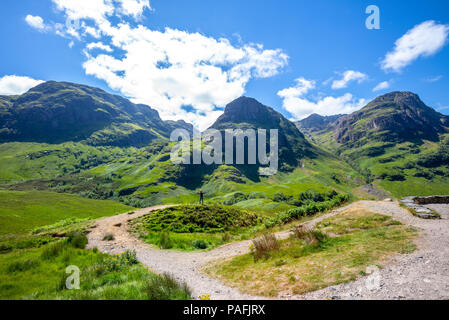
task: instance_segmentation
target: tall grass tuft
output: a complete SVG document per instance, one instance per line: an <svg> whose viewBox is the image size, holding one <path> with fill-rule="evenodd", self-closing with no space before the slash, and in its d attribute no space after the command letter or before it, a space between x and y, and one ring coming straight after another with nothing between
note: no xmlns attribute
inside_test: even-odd
<svg viewBox="0 0 449 320"><path fill-rule="evenodd" d="M328 236L320 231L319 231L307 228L305 225L298 225L292 230L294 235L297 239L305 241L307 245L313 244L317 244L321 245L327 240Z"/></svg>
<svg viewBox="0 0 449 320"><path fill-rule="evenodd" d="M67 239L67 243L73 247L76 248L80 249L84 249L86 246L88 242L86 235L79 231L76 231L69 233Z"/></svg>
<svg viewBox="0 0 449 320"><path fill-rule="evenodd" d="M185 282L179 283L174 279L172 275L165 273L166 274L155 276L150 278L146 284L145 290L149 300L189 300L192 294L191 289L190 289Z"/></svg>
<svg viewBox="0 0 449 320"><path fill-rule="evenodd" d="M279 250L280 248L280 243L279 241L274 234L267 233L261 237L253 240L251 250L254 257L255 261L257 261L263 258L268 258L270 253L270 252Z"/></svg>
<svg viewBox="0 0 449 320"><path fill-rule="evenodd" d="M7 273L21 272L33 269L39 266L40 262L36 260L30 259L26 259L28 260L14 262L7 266Z"/></svg>
<svg viewBox="0 0 449 320"><path fill-rule="evenodd" d="M170 237L170 233L167 231L162 231L160 234L159 243L159 247L162 249L172 249L173 247L173 242L171 238Z"/></svg>

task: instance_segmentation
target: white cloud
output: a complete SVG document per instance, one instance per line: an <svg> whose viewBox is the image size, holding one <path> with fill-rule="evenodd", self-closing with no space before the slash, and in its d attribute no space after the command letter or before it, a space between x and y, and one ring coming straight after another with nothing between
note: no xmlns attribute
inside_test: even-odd
<svg viewBox="0 0 449 320"><path fill-rule="evenodd" d="M17 95L22 94L26 92L31 88L36 86L45 81L40 80L36 80L28 77L23 76L9 75L0 78L0 95Z"/></svg>
<svg viewBox="0 0 449 320"><path fill-rule="evenodd" d="M350 70L347 71L343 73L343 78L339 80L334 80L332 84L332 89L342 89L347 87L349 83L353 81L357 81L359 84L369 78L368 77L367 75L358 71Z"/></svg>
<svg viewBox="0 0 449 320"><path fill-rule="evenodd" d="M227 39L210 37L202 34L167 28L162 31L155 31L141 25L134 27L128 19L140 20L145 10L152 10L149 0L52 0L58 10L62 12L68 21L76 21L75 25L64 23L55 24L54 31L61 36L79 40L85 47L84 52L87 59L83 64L86 74L94 76L105 81L110 88L120 92L134 102L147 104L159 111L163 119L190 121L202 129L213 123L222 112L223 107L232 100L244 94L247 83L252 79L271 77L279 73L288 62L288 56L280 49L268 50L259 44L233 44ZM120 56L114 55L114 51L120 52ZM98 52L93 49L99 49L105 52ZM97 40L92 41L91 36Z"/></svg>
<svg viewBox="0 0 449 320"><path fill-rule="evenodd" d="M291 97L300 97L308 93L310 90L315 89L317 83L313 80L307 80L304 78L299 78L295 80L296 84L296 86L285 89L282 90L277 93L279 97L287 99Z"/></svg>
<svg viewBox="0 0 449 320"><path fill-rule="evenodd" d="M381 64L382 70L389 71L399 72L404 68L420 57L428 57L433 55L443 48L447 41L449 30L449 25L438 24L434 21L426 21L416 26L396 41L394 50L388 53Z"/></svg>
<svg viewBox="0 0 449 320"><path fill-rule="evenodd" d="M89 43L86 48L89 50L99 49L107 52L111 52L114 50L108 45L106 45L101 42L96 42L94 43Z"/></svg>
<svg viewBox="0 0 449 320"><path fill-rule="evenodd" d="M132 16L137 19L141 17L143 13L144 10L147 9L152 10L149 0L117 0L120 4L120 8L118 9L119 13L130 16Z"/></svg>
<svg viewBox="0 0 449 320"><path fill-rule="evenodd" d="M52 0L58 10L63 11L68 19L73 20L82 20L84 19L93 20L98 23L105 21L107 16L112 15L114 11L114 6L111 0L75 0L77 1L69 0Z"/></svg>
<svg viewBox="0 0 449 320"><path fill-rule="evenodd" d="M384 82L380 82L373 90L373 92L375 92L388 89L390 88L390 82L388 81L382 81Z"/></svg>
<svg viewBox="0 0 449 320"><path fill-rule="evenodd" d="M27 23L27 24L41 32L45 32L49 30L51 28L45 24L43 18L39 16L27 15L25 19L25 20Z"/></svg>
<svg viewBox="0 0 449 320"><path fill-rule="evenodd" d="M319 98L314 101L304 97L310 90L315 89L315 81L310 81L303 78L296 79L296 86L279 91L278 94L283 100L283 108L289 112L294 118L294 120L301 120L315 113L325 116L351 113L363 107L366 103L366 99L356 99L352 94L348 93L339 97L334 97L330 96Z"/></svg>
<svg viewBox="0 0 449 320"><path fill-rule="evenodd" d="M168 28L164 32L150 30L145 27L132 28L125 23L116 27L106 24L101 27L111 38L112 45L124 51L124 56L120 59L110 55L101 54L96 56L88 56L88 60L83 65L87 74L105 80L110 87L121 92L135 102L148 104L159 111L163 119L188 119L203 130L214 121L217 115L216 108L221 108L234 99L244 94L246 85L252 78L266 78L277 74L287 63L288 57L280 50L264 50L262 46L256 45L233 46L227 39L216 39L202 35ZM194 112L185 111L184 106L194 107Z"/></svg>
<svg viewBox="0 0 449 320"><path fill-rule="evenodd" d="M115 15L122 16L131 16L135 19L139 19L142 15L145 9L151 10L150 0L52 0L58 10L63 11L70 20L92 20L98 23L106 21L108 17Z"/></svg>

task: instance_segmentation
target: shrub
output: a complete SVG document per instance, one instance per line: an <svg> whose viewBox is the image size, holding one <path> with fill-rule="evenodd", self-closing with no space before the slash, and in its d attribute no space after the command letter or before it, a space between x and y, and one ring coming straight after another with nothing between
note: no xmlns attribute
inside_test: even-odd
<svg viewBox="0 0 449 320"><path fill-rule="evenodd" d="M247 195L243 193L238 192L236 193L235 193L228 199L224 201L223 202L224 205L230 206L240 202L248 200L248 195Z"/></svg>
<svg viewBox="0 0 449 320"><path fill-rule="evenodd" d="M194 240L196 241L192 241L194 242L192 243L195 248L198 249L202 250L207 249L208 245L204 240Z"/></svg>
<svg viewBox="0 0 449 320"><path fill-rule="evenodd" d="M174 299L183 300L189 300L191 296L191 291L185 282L180 284L171 275L166 273L160 276L155 276L150 278L146 283L145 290L149 300L170 300Z"/></svg>
<svg viewBox="0 0 449 320"><path fill-rule="evenodd" d="M291 196L287 196L281 192L277 192L273 197L272 201L280 203L281 202L287 202L291 201L293 197Z"/></svg>
<svg viewBox="0 0 449 320"><path fill-rule="evenodd" d="M248 199L265 199L267 198L265 193L259 192L252 192L248 195Z"/></svg>
<svg viewBox="0 0 449 320"><path fill-rule="evenodd" d="M271 234L267 233L261 237L253 240L251 253L253 254L255 261L257 261L263 258L268 258L270 253L270 252L279 250L280 248L280 243L274 234Z"/></svg>
<svg viewBox="0 0 449 320"><path fill-rule="evenodd" d="M229 232L225 232L222 236L222 242L226 243L226 242L230 241L232 237L231 236Z"/></svg>
<svg viewBox="0 0 449 320"><path fill-rule="evenodd" d="M86 246L88 242L86 235L81 232L77 231L76 231L69 233L69 234L67 238L67 243L73 247L76 248L80 249L84 249Z"/></svg>
<svg viewBox="0 0 449 320"><path fill-rule="evenodd" d="M59 242L49 245L43 248L43 250L41 254L41 258L44 260L49 260L54 258L58 256L63 252L66 247L67 246L65 241L59 241Z"/></svg>
<svg viewBox="0 0 449 320"><path fill-rule="evenodd" d="M103 237L103 241L111 241L115 240L115 238L113 234L112 233L108 233Z"/></svg>
<svg viewBox="0 0 449 320"><path fill-rule="evenodd" d="M173 242L170 237L170 235L168 231L164 231L162 232L161 232L159 240L159 247L162 249L172 249L173 247Z"/></svg>
<svg viewBox="0 0 449 320"><path fill-rule="evenodd" d="M4 253L8 253L8 252L12 251L13 247L11 245L5 244L0 244L0 254Z"/></svg>
<svg viewBox="0 0 449 320"><path fill-rule="evenodd" d="M323 212L331 209L340 205L345 202L349 201L349 195L337 194L330 200L322 202L315 202L308 200L307 204L300 207L289 210L278 214L274 217L266 220L265 223L265 227L270 228L279 225L286 224L302 217L309 216L313 215L319 212ZM304 197L308 197L305 194Z"/></svg>
<svg viewBox="0 0 449 320"><path fill-rule="evenodd" d="M292 230L294 235L297 239L305 241L307 245L314 244L322 244L327 240L327 236L323 233L319 231L311 229L309 229L304 225L299 225Z"/></svg>
<svg viewBox="0 0 449 320"><path fill-rule="evenodd" d="M137 257L136 251L134 250L132 251L128 250L123 254L122 253L121 258L125 261L127 265L135 265L139 263Z"/></svg>

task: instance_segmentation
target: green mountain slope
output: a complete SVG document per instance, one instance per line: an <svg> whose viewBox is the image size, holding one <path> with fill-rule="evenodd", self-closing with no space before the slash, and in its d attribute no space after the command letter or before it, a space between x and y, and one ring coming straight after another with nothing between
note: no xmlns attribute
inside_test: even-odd
<svg viewBox="0 0 449 320"><path fill-rule="evenodd" d="M191 129L192 127L184 122L165 122L160 119L158 112L145 105L134 104L125 98L107 93L100 89L71 83L50 81L37 86L20 96L0 96L0 142L10 142L14 141L29 142L58 143L70 141L83 141L90 145L99 146L107 145L112 146L144 146L155 139L167 137L173 129L180 127Z"/></svg>
<svg viewBox="0 0 449 320"><path fill-rule="evenodd" d="M46 83L44 87L37 87L24 95L29 97L25 106L19 105L20 97L7 97L2 100L9 110L8 121L2 122L3 127L18 128L25 123L18 109L27 114L35 109L46 110L53 116L53 108L64 95L63 90L69 90L68 96L73 102L74 91L81 90L87 105L80 103L75 107L70 104L64 104L63 111L76 109L80 116L85 112L95 112L92 99L103 105L113 117L107 119L105 126L97 121L89 119L86 124L76 127L82 131L87 126L97 126L88 138L82 139L65 126L48 129L48 137L40 136L25 138L30 131L15 130L15 135L10 135L7 142L0 144L0 183L11 190L38 190L77 194L88 198L117 200L136 207L141 207L164 203L192 203L197 201L199 189L203 189L210 201L223 201L237 192L259 193L258 198L244 205L260 209L263 205L266 211L280 206L269 199L279 191L291 195L312 189L322 192L333 189L344 192L349 192L361 183L361 176L337 157L309 143L295 125L277 112L253 99L243 97L229 104L224 113L213 126L220 130L242 128L279 129L281 162L279 174L272 177L259 177L256 167L238 166L175 165L171 162L170 155L173 145L167 138L174 125L191 129L189 125L179 122L164 122L148 107L134 105L122 98L113 96L93 88L63 83ZM158 138L141 147L145 140L123 142L127 134L110 128L127 125L153 133ZM65 140L60 143L52 138L55 132L61 132L58 139ZM44 97L38 92L45 92ZM103 135L108 130L109 136ZM31 100L34 94L36 101Z"/></svg>
<svg viewBox="0 0 449 320"><path fill-rule="evenodd" d="M416 195L425 195L449 193L449 161L448 153L449 117L442 115L424 104L417 95L409 92L393 92L377 98L362 109L350 115L339 118L326 129L309 131L314 142L339 155L365 176L369 180L375 180L377 185L389 191L395 196Z"/></svg>

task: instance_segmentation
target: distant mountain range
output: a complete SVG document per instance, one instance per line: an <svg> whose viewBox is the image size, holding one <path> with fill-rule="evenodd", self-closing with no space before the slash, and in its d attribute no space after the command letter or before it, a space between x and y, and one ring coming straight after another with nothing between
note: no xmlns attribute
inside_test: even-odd
<svg viewBox="0 0 449 320"><path fill-rule="evenodd" d="M201 188L210 195L219 199L237 191L259 191L270 194L281 190L287 193L293 193L303 189L313 188L318 190L335 189L362 197L367 197L360 188L367 183L374 183L373 187L395 196L449 193L449 118L426 106L417 95L409 92L394 92L378 97L361 110L349 115L340 115L325 117L316 114L295 124L276 111L252 98L242 97L228 104L223 114L211 127L218 130L233 129L279 129L280 173L272 178L260 178L253 169L243 166L177 166L170 162L170 133L175 129L182 128L192 131L193 126L183 121L162 121L157 111L146 105L134 104L128 100L96 88L64 82L46 82L19 96L0 96L0 165L9 170L0 170L0 179L14 188L41 188L76 193L95 198L114 199L137 206L195 198L195 189Z"/></svg>
<svg viewBox="0 0 449 320"><path fill-rule="evenodd" d="M140 104L134 104L125 98L107 93L100 89L71 83L50 81L37 86L20 96L0 96L0 142L15 141L57 143L72 141L82 141L90 145L136 146L141 147L146 146L152 141L159 138L167 138L173 129L180 127L192 130L192 126L182 121L175 122L169 121L162 121L157 111L148 106Z"/></svg>

